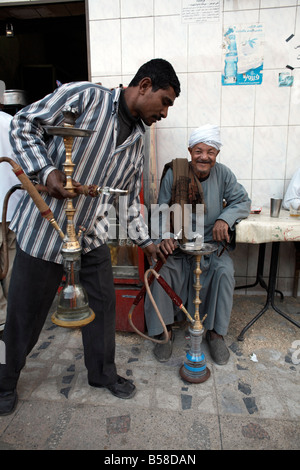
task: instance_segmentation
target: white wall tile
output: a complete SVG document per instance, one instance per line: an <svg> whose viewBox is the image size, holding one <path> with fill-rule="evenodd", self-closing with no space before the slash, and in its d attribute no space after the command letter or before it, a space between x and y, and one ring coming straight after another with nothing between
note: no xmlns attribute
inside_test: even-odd
<svg viewBox="0 0 300 470"><path fill-rule="evenodd" d="M297 0L261 0L261 4L260 7L263 8L280 7L293 6L297 5Z"/></svg>
<svg viewBox="0 0 300 470"><path fill-rule="evenodd" d="M254 126L255 93L256 91L256 86L223 86L221 89L221 126Z"/></svg>
<svg viewBox="0 0 300 470"><path fill-rule="evenodd" d="M222 36L223 32L222 27L222 23L202 24L190 24L188 30L188 72L216 71L220 71L222 66Z"/></svg>
<svg viewBox="0 0 300 470"><path fill-rule="evenodd" d="M121 6L121 17L124 18L137 18L141 16L153 16L153 0L139 0L138 2L135 0L120 0Z"/></svg>
<svg viewBox="0 0 300 470"><path fill-rule="evenodd" d="M121 17L124 18L129 17L133 17L152 16L153 14L153 0L138 0L140 1L132 0L120 0L121 8Z"/></svg>
<svg viewBox="0 0 300 470"><path fill-rule="evenodd" d="M230 25L249 24L259 22L259 9L244 9L246 10L240 9L242 10L224 11L223 18L223 24L226 25ZM241 0L242 3L243 0Z"/></svg>
<svg viewBox="0 0 300 470"><path fill-rule="evenodd" d="M268 126L286 125L288 121L290 97L291 91L291 87L279 87L278 82L279 70L263 70L263 81L261 85L257 85L256 89L255 108L255 126L263 126L270 125Z"/></svg>
<svg viewBox="0 0 300 470"><path fill-rule="evenodd" d="M179 16L163 16L155 18L155 57L160 57L165 59L172 63L173 66L177 73L183 72L187 72L187 33L188 29L186 24L182 24Z"/></svg>
<svg viewBox="0 0 300 470"><path fill-rule="evenodd" d="M237 10L243 10L258 9L260 0L224 0L224 11Z"/></svg>
<svg viewBox="0 0 300 470"><path fill-rule="evenodd" d="M286 163L287 139L287 126L278 127L272 126L270 127L256 127L254 134L253 161L253 178L258 179L278 180L280 179L284 180Z"/></svg>
<svg viewBox="0 0 300 470"><path fill-rule="evenodd" d="M154 11L156 16L164 15L168 15L181 14L181 0L154 0Z"/></svg>
<svg viewBox="0 0 300 470"><path fill-rule="evenodd" d="M123 19L122 22L122 70L124 74L134 74L141 65L154 58L154 41L153 18L141 18Z"/></svg>
<svg viewBox="0 0 300 470"><path fill-rule="evenodd" d="M263 207L263 211L265 214L269 213L270 202L270 198L282 198L283 196L284 180L280 179L279 180L269 179L261 180L263 179L252 179L252 191L250 197L252 201L252 205L259 206Z"/></svg>
<svg viewBox="0 0 300 470"><path fill-rule="evenodd" d="M251 179L252 169L253 136L253 131L252 127L223 127L221 130L221 137L223 145L220 152L220 162L228 166L234 173L238 180L243 179Z"/></svg>
<svg viewBox="0 0 300 470"><path fill-rule="evenodd" d="M188 127L198 127L208 123L220 125L220 108L221 86L221 73L215 72L213 73L190 73L188 76Z"/></svg>
<svg viewBox="0 0 300 470"><path fill-rule="evenodd" d="M88 4L89 20L109 19L116 18L120 18L120 7L119 0L88 0Z"/></svg>
<svg viewBox="0 0 300 470"><path fill-rule="evenodd" d="M120 20L108 20L104 21L91 21L89 26L90 30L90 48L91 70L91 76L101 76L106 75L110 76L115 74L117 75L121 74L121 48L120 25Z"/></svg>

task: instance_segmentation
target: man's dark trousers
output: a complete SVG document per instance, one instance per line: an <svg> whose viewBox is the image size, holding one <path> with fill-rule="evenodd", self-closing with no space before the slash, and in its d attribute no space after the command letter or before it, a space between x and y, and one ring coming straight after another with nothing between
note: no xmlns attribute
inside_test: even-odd
<svg viewBox="0 0 300 470"><path fill-rule="evenodd" d="M0 364L0 391L12 390L16 388L20 373L26 362L26 358L36 344L62 279L63 273L63 266L52 262L46 261L29 256L18 247L13 268L9 291L7 317L2 340L5 344L6 356L6 364ZM89 324L82 328L82 334L86 367L88 371L88 381L94 384L103 385L113 384L118 379L115 364L115 294L109 247L105 244L81 256L80 281L87 292L90 308L95 312L95 319Z"/></svg>

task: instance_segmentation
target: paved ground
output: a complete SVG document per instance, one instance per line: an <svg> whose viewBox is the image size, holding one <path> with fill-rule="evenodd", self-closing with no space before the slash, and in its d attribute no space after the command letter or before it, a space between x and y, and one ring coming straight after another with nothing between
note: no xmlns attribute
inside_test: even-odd
<svg viewBox="0 0 300 470"><path fill-rule="evenodd" d="M134 380L138 390L134 399L122 400L113 397L107 390L95 389L87 385L80 331L56 327L48 319L38 343L28 359L18 386L19 401L15 414L0 418L0 450L48 450L82 450L131 451L135 450L188 451L193 455L199 450L300 449L300 396L299 392L300 362L300 330L270 309L247 333L243 342L237 340L238 334L244 325L260 310L264 303L264 297L236 295L234 301L234 306L230 328L226 341L232 353L227 366L218 366L212 363L205 339L202 344L211 376L204 384L193 384L183 381L179 375L179 369L189 348L187 333L188 324L177 324L173 356L166 364L157 363L152 355L153 343L133 333L117 333L117 362L119 374ZM299 321L300 304L298 300L288 296L283 303L277 302L281 309Z"/></svg>

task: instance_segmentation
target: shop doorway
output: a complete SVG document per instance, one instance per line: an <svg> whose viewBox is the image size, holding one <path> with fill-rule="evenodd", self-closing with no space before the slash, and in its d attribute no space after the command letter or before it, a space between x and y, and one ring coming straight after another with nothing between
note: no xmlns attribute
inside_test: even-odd
<svg viewBox="0 0 300 470"><path fill-rule="evenodd" d="M74 1L73 2L51 3L40 3L34 2L34 5L5 6L0 8L0 79L6 83L6 90L22 90L26 93L27 105L50 93L61 83L84 80L88 80L87 36L86 31L85 1Z"/></svg>

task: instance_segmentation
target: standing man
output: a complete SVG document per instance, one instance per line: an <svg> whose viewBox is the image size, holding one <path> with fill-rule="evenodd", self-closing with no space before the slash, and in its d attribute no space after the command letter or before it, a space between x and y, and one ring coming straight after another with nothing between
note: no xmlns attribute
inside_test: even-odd
<svg viewBox="0 0 300 470"><path fill-rule="evenodd" d="M174 160L164 167L158 201L158 205L189 204L193 207L193 225L196 225L196 204L204 204L204 243L218 243L220 248L209 255L201 257L201 292L200 316L207 315L204 325L207 331L206 337L212 358L218 365L226 364L229 358L229 351L224 340L228 327L232 308L234 287L234 266L228 250L232 249L230 235L239 219L248 217L250 210L250 200L244 187L238 183L236 177L228 167L215 161L221 148L220 131L217 125L205 125L192 132L189 141L190 162L184 158ZM194 316L195 308L194 301L195 297L194 282L195 257L181 251L173 237L168 234L159 245L164 255L169 255L159 273L179 296L190 314ZM156 282L151 285L152 294L169 332L170 340L166 343L157 343L154 348L154 355L158 361L163 362L171 358L173 338L172 325L176 316L181 312ZM145 313L149 336L162 336L162 326L147 295L145 302Z"/></svg>
<svg viewBox="0 0 300 470"><path fill-rule="evenodd" d="M76 139L73 146L72 160L75 165L74 180L82 184L94 184L128 190L128 206L135 208L134 217L139 236L134 242L142 248L150 263L157 260L157 248L149 237L147 227L139 211L139 196L144 163L143 142L144 128L143 123L149 126L167 116L168 110L180 93L180 85L172 65L162 59L153 59L142 66L126 89L119 88L112 90L86 82L65 84L46 97L22 110L13 119L11 130L11 142L18 161L28 175L35 175L41 183L47 186L48 194L43 193L46 202L50 207L59 226L64 230L66 222L63 199L70 197L70 192L64 188L65 176L62 169L65 158L62 138L47 136L44 126L60 126L63 119L62 110L66 107L77 108L79 116L76 122L76 127L95 131L89 139ZM62 278L63 271L60 238L50 225L42 219L30 197L26 195L12 222L12 229L16 231L18 247L9 294L7 321L3 337L6 348L6 365L0 365L0 414L8 414L14 409L17 399L17 382L27 356L36 343ZM82 328L83 344L89 384L95 387L105 387L114 395L120 398L131 398L135 392L134 384L117 374L115 362L115 294L109 248L106 244L109 224L106 209L113 201L112 196L102 195L100 199L81 196L74 200L75 210L74 222L77 233L79 225L85 228L82 248L80 280L88 295L90 308L95 312L96 319Z"/></svg>

